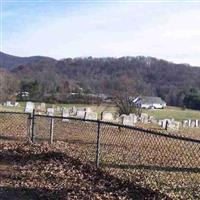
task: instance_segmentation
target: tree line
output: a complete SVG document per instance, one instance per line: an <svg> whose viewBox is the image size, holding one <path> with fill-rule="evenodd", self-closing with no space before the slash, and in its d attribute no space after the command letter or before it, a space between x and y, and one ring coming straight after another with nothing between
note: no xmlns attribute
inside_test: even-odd
<svg viewBox="0 0 200 200"><path fill-rule="evenodd" d="M65 102L69 101L69 95L70 93L87 94L105 94L110 96L124 92L130 96L144 95L145 96L159 96L164 99L167 103L169 105L200 109L200 68L191 66L184 64L176 64L155 58L139 56L139 57L104 58L94 58L90 57L86 58L69 58L57 61L49 59L45 60L40 60L17 66L18 67L10 68L7 71L1 72L1 77L6 73L9 78L6 81L10 83L1 83L1 90L8 94L3 95L4 99L12 96L15 92L26 91L30 93L29 99L35 101L46 101ZM10 88L9 90L2 89L5 87ZM79 95L80 102L82 99ZM73 101L72 97L70 101Z"/></svg>

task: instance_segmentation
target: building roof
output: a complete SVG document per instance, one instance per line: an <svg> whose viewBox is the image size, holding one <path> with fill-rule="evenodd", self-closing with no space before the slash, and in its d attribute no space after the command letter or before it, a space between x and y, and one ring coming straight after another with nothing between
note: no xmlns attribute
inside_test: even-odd
<svg viewBox="0 0 200 200"><path fill-rule="evenodd" d="M141 103L144 104L165 104L165 100L164 102L160 97L153 97L145 96L147 97L142 97L141 99Z"/></svg>

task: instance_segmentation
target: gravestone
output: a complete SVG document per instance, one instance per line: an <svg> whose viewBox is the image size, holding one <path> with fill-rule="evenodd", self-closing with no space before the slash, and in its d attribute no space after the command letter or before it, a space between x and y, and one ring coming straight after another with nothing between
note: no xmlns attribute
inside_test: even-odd
<svg viewBox="0 0 200 200"><path fill-rule="evenodd" d="M77 110L76 117L76 118L80 118L84 119L85 117L86 112L82 110Z"/></svg>
<svg viewBox="0 0 200 200"><path fill-rule="evenodd" d="M188 119L188 127L191 127L191 119Z"/></svg>
<svg viewBox="0 0 200 200"><path fill-rule="evenodd" d="M199 127L199 120L197 118L195 121L195 127Z"/></svg>
<svg viewBox="0 0 200 200"><path fill-rule="evenodd" d="M10 107L14 106L11 101L6 101L5 105Z"/></svg>
<svg viewBox="0 0 200 200"><path fill-rule="evenodd" d="M134 124L138 122L138 118L136 114L132 113L130 114L128 114L132 117L133 121Z"/></svg>
<svg viewBox="0 0 200 200"><path fill-rule="evenodd" d="M183 120L182 125L183 128L189 127L189 123L188 120Z"/></svg>
<svg viewBox="0 0 200 200"><path fill-rule="evenodd" d="M170 121L168 125L167 130L179 130L180 124L180 122L174 121Z"/></svg>
<svg viewBox="0 0 200 200"><path fill-rule="evenodd" d="M133 126L134 125L134 121L132 116L130 115L124 115L123 117L122 124L128 126Z"/></svg>
<svg viewBox="0 0 200 200"><path fill-rule="evenodd" d="M35 111L39 114L41 114L41 105L36 105Z"/></svg>
<svg viewBox="0 0 200 200"><path fill-rule="evenodd" d="M197 127L196 126L196 121L192 120L191 121L190 127L193 128Z"/></svg>
<svg viewBox="0 0 200 200"><path fill-rule="evenodd" d="M101 117L102 121L113 121L114 119L113 114L109 112L105 111L103 113L102 111Z"/></svg>
<svg viewBox="0 0 200 200"><path fill-rule="evenodd" d="M47 108L47 115L49 116L53 116L54 114L54 108Z"/></svg>
<svg viewBox="0 0 200 200"><path fill-rule="evenodd" d="M167 129L167 127L168 127L170 123L172 123L173 120L169 119L163 119L162 122L162 126L161 124L162 128Z"/></svg>
<svg viewBox="0 0 200 200"><path fill-rule="evenodd" d="M88 112L86 110L85 119L92 120L97 120L98 118L98 116L96 112L90 112L92 111Z"/></svg>
<svg viewBox="0 0 200 200"><path fill-rule="evenodd" d="M25 113L33 113L33 111L35 108L35 104L32 102L26 102L25 111Z"/></svg>
<svg viewBox="0 0 200 200"><path fill-rule="evenodd" d="M69 111L68 109L63 109L62 112L62 117L69 117L70 116ZM68 122L70 120L68 119L62 119L63 122Z"/></svg>

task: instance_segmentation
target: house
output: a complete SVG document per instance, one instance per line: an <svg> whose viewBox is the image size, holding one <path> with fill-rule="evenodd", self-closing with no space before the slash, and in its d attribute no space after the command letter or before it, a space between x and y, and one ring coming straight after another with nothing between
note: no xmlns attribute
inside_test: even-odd
<svg viewBox="0 0 200 200"><path fill-rule="evenodd" d="M166 107L166 102L159 97L155 97L146 96L142 97L138 97L133 100L133 104L134 103L138 106L145 109L155 108L156 109L162 109Z"/></svg>

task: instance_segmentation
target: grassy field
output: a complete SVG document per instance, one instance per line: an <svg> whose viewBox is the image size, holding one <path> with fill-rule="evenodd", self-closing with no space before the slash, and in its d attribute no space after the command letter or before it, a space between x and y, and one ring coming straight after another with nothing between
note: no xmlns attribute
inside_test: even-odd
<svg viewBox="0 0 200 200"><path fill-rule="evenodd" d="M176 107L168 107L165 109L160 109L148 110L144 111L150 115L154 116L159 119L172 118L173 118L178 121L181 121L185 119L200 119L200 111L187 109L183 110L182 108Z"/></svg>

